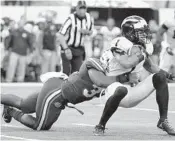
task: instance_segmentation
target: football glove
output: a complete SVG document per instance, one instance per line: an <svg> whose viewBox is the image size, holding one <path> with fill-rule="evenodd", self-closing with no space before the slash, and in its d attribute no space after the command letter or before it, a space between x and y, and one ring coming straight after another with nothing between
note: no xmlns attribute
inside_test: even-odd
<svg viewBox="0 0 175 141"><path fill-rule="evenodd" d="M159 72L165 74L166 78L170 80L173 80L174 82L175 78L175 75L169 73L161 69Z"/></svg>

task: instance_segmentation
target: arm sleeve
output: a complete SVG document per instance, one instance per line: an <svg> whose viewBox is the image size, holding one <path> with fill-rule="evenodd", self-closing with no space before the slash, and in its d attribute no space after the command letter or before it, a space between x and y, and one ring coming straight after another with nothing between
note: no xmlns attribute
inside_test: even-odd
<svg viewBox="0 0 175 141"><path fill-rule="evenodd" d="M71 23L71 18L69 16L68 18L62 26L59 31L59 33L62 33L60 34L65 35L71 26L72 22Z"/></svg>
<svg viewBox="0 0 175 141"><path fill-rule="evenodd" d="M111 84L115 82L116 82L116 77L113 77L105 76L105 74L95 69L89 69L88 72L90 78L93 83L99 87L101 87L105 88L109 86Z"/></svg>
<svg viewBox="0 0 175 141"><path fill-rule="evenodd" d="M91 69L92 68L97 70L98 71L105 72L103 67L102 66L102 62L101 64L100 60L94 58L90 58L86 60L86 65L87 69Z"/></svg>

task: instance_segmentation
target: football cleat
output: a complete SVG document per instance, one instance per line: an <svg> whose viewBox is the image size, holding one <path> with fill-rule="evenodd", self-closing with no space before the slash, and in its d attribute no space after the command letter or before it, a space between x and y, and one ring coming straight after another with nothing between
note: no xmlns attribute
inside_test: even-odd
<svg viewBox="0 0 175 141"><path fill-rule="evenodd" d="M10 123L12 119L11 115L10 117L8 110L9 112L9 107L4 105L4 107L2 115L3 118L6 123Z"/></svg>
<svg viewBox="0 0 175 141"><path fill-rule="evenodd" d="M95 128L95 130L93 132L95 136L103 136L105 132L105 127L104 126L99 124L100 125L96 125Z"/></svg>
<svg viewBox="0 0 175 141"><path fill-rule="evenodd" d="M159 120L157 126L159 128L166 132L170 135L175 136L175 131L168 121L168 119L166 119L163 121Z"/></svg>

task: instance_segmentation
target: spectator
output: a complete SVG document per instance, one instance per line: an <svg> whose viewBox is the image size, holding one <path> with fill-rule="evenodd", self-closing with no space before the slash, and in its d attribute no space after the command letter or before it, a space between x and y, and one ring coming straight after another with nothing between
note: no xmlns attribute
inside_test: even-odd
<svg viewBox="0 0 175 141"><path fill-rule="evenodd" d="M11 51L9 58L9 60L7 72L6 81L8 82L12 82L14 79L15 73L16 75L16 81L19 82L23 82L24 80L26 65L26 60L28 52L29 51L31 52L33 48L33 40L31 34L25 30L24 31L24 27L23 29L25 23L24 20L20 20L18 23L18 29L15 29L11 31L9 36L6 39L5 43L5 47Z"/></svg>
<svg viewBox="0 0 175 141"><path fill-rule="evenodd" d="M39 18L38 20L37 18L36 25L34 25L32 33L34 34L35 38L34 47L35 45L35 51L33 55L33 57L30 64L28 66L29 70L32 70L30 71L28 71L30 74L30 76L27 76L31 78L31 74L30 72L32 72L34 78L32 78L33 80L31 81L39 81L39 77L41 73L41 68L43 56L42 54L43 44L43 40L44 32L46 25L46 20L43 18Z"/></svg>
<svg viewBox="0 0 175 141"><path fill-rule="evenodd" d="M91 17L89 13L86 12L87 10L86 2L84 1L78 1L75 12L71 14L70 15L62 26L59 32L58 37L58 41L59 41L62 48L62 55L61 53L62 58L63 68L63 72L68 75L73 72L78 71L85 57L84 40L84 39L86 35L90 35L92 34L93 26L93 22Z"/></svg>
<svg viewBox="0 0 175 141"><path fill-rule="evenodd" d="M103 39L102 34L98 33L97 35L93 37L92 43L92 47L93 55L92 56L96 58L99 58L103 50Z"/></svg>
<svg viewBox="0 0 175 141"><path fill-rule="evenodd" d="M109 18L107 21L107 26L103 26L100 31L100 32L103 36L104 40L104 50L108 49L110 45L110 42L115 38L121 34L120 28L116 27L115 26L115 20L113 18Z"/></svg>
<svg viewBox="0 0 175 141"><path fill-rule="evenodd" d="M43 49L41 53L42 53L42 63L41 67L42 73L50 72L55 71L56 65L56 58L57 54L56 50L57 52L56 45L56 29L55 25L50 22L48 22L47 25L46 29L44 30L43 41Z"/></svg>
<svg viewBox="0 0 175 141"><path fill-rule="evenodd" d="M4 43L6 39L6 37L8 37L11 31L12 31L16 28L15 26L16 22L6 17L5 18L4 17L2 21L1 32L2 30L1 35L1 78L3 79L0 79L4 82L6 77L6 73L8 68L8 64L9 60L10 52L9 50L5 49Z"/></svg>

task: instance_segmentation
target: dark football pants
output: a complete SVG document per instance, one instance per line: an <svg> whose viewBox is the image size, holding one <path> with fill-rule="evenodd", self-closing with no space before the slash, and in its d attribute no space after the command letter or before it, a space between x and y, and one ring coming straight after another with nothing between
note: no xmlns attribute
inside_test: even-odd
<svg viewBox="0 0 175 141"><path fill-rule="evenodd" d="M21 104L21 106L20 106L23 113L35 113L36 111L36 106L37 100L39 93L40 92L35 92L37 93L33 93L26 98L22 99Z"/></svg>
<svg viewBox="0 0 175 141"><path fill-rule="evenodd" d="M64 53L61 54L62 59L63 73L67 74L68 76L72 73L76 71L79 71L80 66L82 65L84 56L83 55L79 56L73 56L72 60L69 60L66 58Z"/></svg>
<svg viewBox="0 0 175 141"><path fill-rule="evenodd" d="M52 78L45 82L45 83L37 99L36 110L36 119L37 119L35 124L35 128L38 130L46 130L50 129L53 124L58 118L61 112L62 108L62 103L66 102L65 101L61 93L61 85L63 81L64 80L62 80L58 78Z"/></svg>
<svg viewBox="0 0 175 141"><path fill-rule="evenodd" d="M33 117L33 116L26 114L24 114L21 118L21 123L35 130L49 130L53 124L58 118L63 108L66 101L63 97L61 93L61 85L63 82L63 80L58 78L52 78L45 82L38 96L36 104L36 118Z"/></svg>

